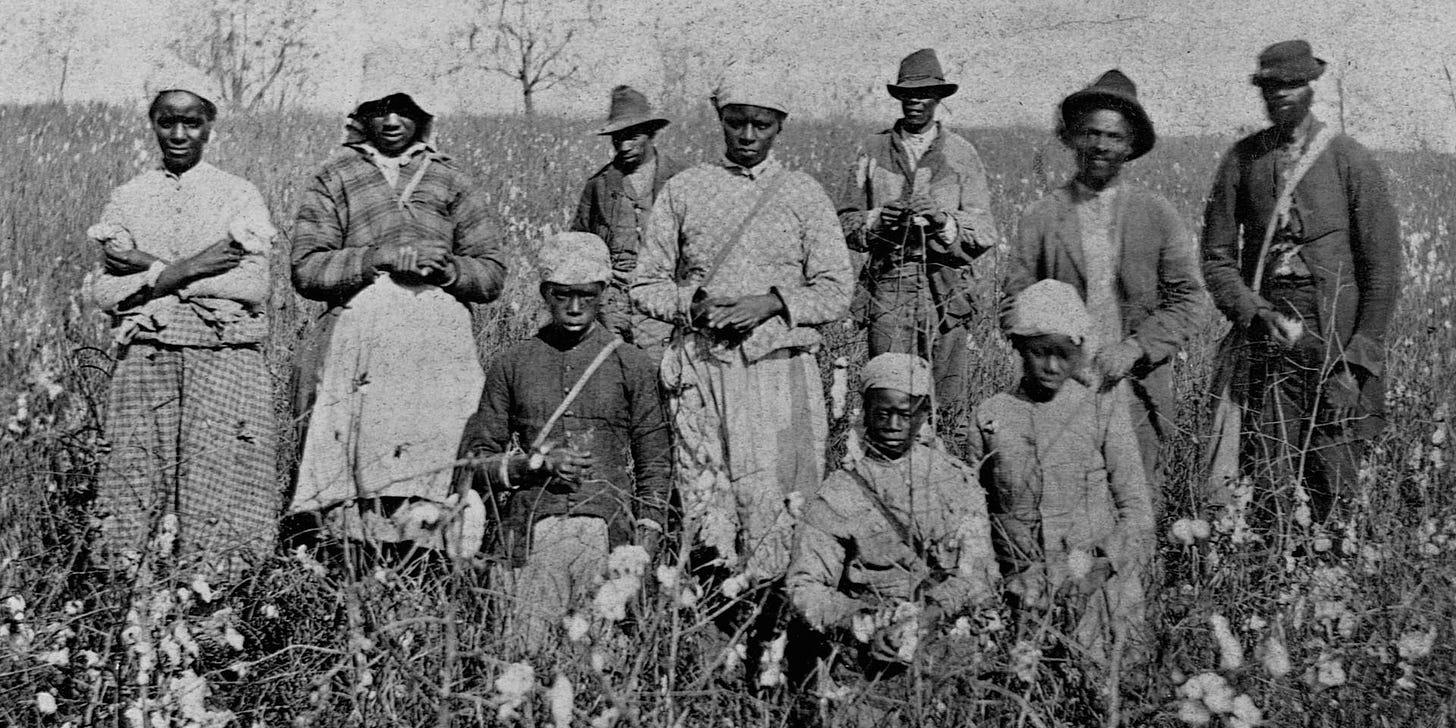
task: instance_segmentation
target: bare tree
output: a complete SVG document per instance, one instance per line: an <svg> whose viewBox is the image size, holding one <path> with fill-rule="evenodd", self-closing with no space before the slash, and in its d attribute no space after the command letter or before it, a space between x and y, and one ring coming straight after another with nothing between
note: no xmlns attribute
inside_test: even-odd
<svg viewBox="0 0 1456 728"><path fill-rule="evenodd" d="M54 100L64 102L67 86L81 49L85 47L79 38L90 13L90 4L84 0L32 0L14 7L13 22L7 29L5 41L23 52L22 70L42 76L54 75L55 81L51 95Z"/></svg>
<svg viewBox="0 0 1456 728"><path fill-rule="evenodd" d="M454 40L462 60L449 69L451 75L467 69L476 69L510 78L519 85L525 115L535 114L535 100L538 93L577 80L584 63L577 46L580 36L596 19L597 0L565 0L558 2L535 0L475 0L473 16Z"/></svg>
<svg viewBox="0 0 1456 728"><path fill-rule="evenodd" d="M271 100L281 105L290 90L298 91L306 80L306 67L321 54L310 35L310 26L318 11L308 0L208 0L182 28L182 36L169 47L183 61L197 68L214 80L219 88L218 101L233 108L251 110Z"/></svg>

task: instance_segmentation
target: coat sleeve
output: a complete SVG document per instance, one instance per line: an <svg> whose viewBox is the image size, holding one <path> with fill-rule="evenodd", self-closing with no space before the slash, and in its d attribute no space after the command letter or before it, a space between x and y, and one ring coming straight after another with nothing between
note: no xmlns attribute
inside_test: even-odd
<svg viewBox="0 0 1456 728"><path fill-rule="evenodd" d="M841 191L838 217L847 246L857 252L868 252L867 232L869 224L869 200L867 189L871 160L868 154L861 151L849 169Z"/></svg>
<svg viewBox="0 0 1456 728"><path fill-rule="evenodd" d="M951 213L957 227L952 253L957 257L969 261L996 247L1001 239L992 214L992 202L987 172L977 150L970 143L959 144L952 162L960 179L960 193L959 207Z"/></svg>
<svg viewBox="0 0 1456 728"><path fill-rule="evenodd" d="M821 325L841 319L847 315L855 281L842 230L835 217L832 204L818 183L806 179L804 198L799 206L803 260L802 267L802 281L800 285L775 287L774 291L784 302L788 324L792 327Z"/></svg>
<svg viewBox="0 0 1456 728"><path fill-rule="evenodd" d="M464 303L489 303L499 296L505 280L506 266L502 248L502 238L494 223L484 192L468 176L457 175L457 184L460 188L450 212L454 225L452 257L456 270L454 279L443 286L444 290Z"/></svg>
<svg viewBox="0 0 1456 728"><path fill-rule="evenodd" d="M315 174L301 193L300 203L292 233L292 279L295 288L301 296L308 299L335 302L346 300L370 283L374 272L368 264L369 248L364 246L348 247L344 246L344 227L340 214L347 204L341 187L327 168Z"/></svg>
<svg viewBox="0 0 1456 728"><path fill-rule="evenodd" d="M1372 155L1362 146L1352 143L1344 159L1349 168L1344 172L1351 222L1351 237L1354 272L1358 289L1358 306L1353 334L1343 353L1344 360L1378 377L1383 373L1385 355L1384 338L1398 299L1401 273L1404 269L1398 217L1387 191L1384 176Z"/></svg>
<svg viewBox="0 0 1456 728"><path fill-rule="evenodd" d="M806 505L804 518L795 530L795 544L785 583L790 599L811 626L819 630L848 625L851 617L867 605L840 592L838 588L844 569L846 554L835 525L841 520L821 498L814 498Z"/></svg>
<svg viewBox="0 0 1456 728"><path fill-rule="evenodd" d="M117 276L107 273L103 265L99 265L85 275L83 282L83 297L105 313L113 315L124 313L121 305L146 288L148 276L146 272L123 276ZM114 190L100 216L99 226L127 229L124 201L118 199L118 192Z"/></svg>
<svg viewBox="0 0 1456 728"><path fill-rule="evenodd" d="M1269 305L1245 283L1239 254L1241 234L1237 205L1240 176L1239 149L1237 146L1225 155L1216 174L1214 183L1206 202L1201 244L1203 274L1209 291L1217 308L1238 327L1247 327L1257 311Z"/></svg>
<svg viewBox="0 0 1456 728"><path fill-rule="evenodd" d="M280 235L272 223L264 198L254 185L248 184L237 191L237 208L234 212L232 227L251 232L257 241L265 241L265 247L256 252L249 252L237 267L218 275L197 280L178 293L181 298L202 297L222 298L239 302L254 308L261 307L268 303L271 289L270 262L274 245Z"/></svg>
<svg viewBox="0 0 1456 728"><path fill-rule="evenodd" d="M1158 271L1158 301L1156 309L1144 320L1133 334L1151 364L1158 364L1172 357L1184 346L1198 326L1202 315L1205 291L1200 272L1196 244L1178 216L1177 212L1167 200L1153 196L1155 233L1160 236Z"/></svg>
<svg viewBox="0 0 1456 728"><path fill-rule="evenodd" d="M512 403L509 364L510 357L508 353L492 363L486 373L481 396L477 409L467 420L457 452L457 459L473 458L487 461L472 470L463 467L456 472L456 488L473 483L478 490L490 493L490 485L498 471L499 458L509 454L511 441L511 411ZM498 482L497 487L506 485Z"/></svg>
<svg viewBox="0 0 1456 728"><path fill-rule="evenodd" d="M991 541L991 528L984 492L970 468L956 467L955 472L959 476L951 486L956 517L950 539L938 548L938 557L941 567L951 572L949 577L926 592L927 597L942 608L947 615L957 614L969 607L989 600L994 596L997 570L995 556Z"/></svg>
<svg viewBox="0 0 1456 728"><path fill-rule="evenodd" d="M631 300L646 314L654 318L671 323L683 321L689 316L694 286L678 284L676 276L681 248L681 225L686 211L678 198L676 178L666 183L658 195L648 221L646 234L642 242L636 277L630 289Z"/></svg>
<svg viewBox="0 0 1456 728"><path fill-rule="evenodd" d="M588 232L597 233L592 222L592 216L595 185L595 177L587 179L581 194L569 229L573 232Z"/></svg>
<svg viewBox="0 0 1456 728"><path fill-rule="evenodd" d="M634 514L636 518L652 520L666 527L668 504L670 495L671 447L669 430L658 384L658 372L650 357L645 355L623 361L628 374L627 381L631 427L631 444L635 481Z"/></svg>
<svg viewBox="0 0 1456 728"><path fill-rule="evenodd" d="M1113 558L1143 563L1151 559L1155 526L1148 483L1143 468L1143 463L1132 425L1127 403L1120 394L1122 390L1114 390L1118 395L1098 397L1098 415L1101 426L1102 452L1110 483L1117 521Z"/></svg>

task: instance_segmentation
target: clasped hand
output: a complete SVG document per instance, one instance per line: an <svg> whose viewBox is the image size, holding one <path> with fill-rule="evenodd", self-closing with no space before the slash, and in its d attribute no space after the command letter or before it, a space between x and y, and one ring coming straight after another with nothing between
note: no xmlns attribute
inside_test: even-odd
<svg viewBox="0 0 1456 728"><path fill-rule="evenodd" d="M454 264L448 243L437 240L418 239L410 242L397 241L383 244L373 249L370 260L372 267L376 270L417 277L432 281L449 278L454 273Z"/></svg>
<svg viewBox="0 0 1456 728"><path fill-rule="evenodd" d="M741 334L747 334L764 322L783 311L783 303L775 293L735 297L706 297L692 305L692 321L699 327Z"/></svg>
<svg viewBox="0 0 1456 728"><path fill-rule="evenodd" d="M947 222L946 214L935 201L927 195L917 194L908 199L891 202L881 208L881 225L892 228L908 226L916 216L936 227L943 227Z"/></svg>

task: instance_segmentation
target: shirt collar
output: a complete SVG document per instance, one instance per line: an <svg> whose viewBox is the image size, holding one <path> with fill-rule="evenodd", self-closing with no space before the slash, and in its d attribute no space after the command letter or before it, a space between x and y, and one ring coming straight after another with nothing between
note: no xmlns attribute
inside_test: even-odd
<svg viewBox="0 0 1456 728"><path fill-rule="evenodd" d="M159 161L156 165L155 169L166 177L175 180L180 180L185 176L191 179L201 176L206 176L216 169L205 160L199 160L196 165L180 174L175 174L166 168L165 164Z"/></svg>
<svg viewBox="0 0 1456 728"><path fill-rule="evenodd" d="M725 154L721 161L722 166L734 175L746 177L753 181L770 174L779 168L779 164L771 151L762 162L752 167L745 167L731 161Z"/></svg>
<svg viewBox="0 0 1456 728"><path fill-rule="evenodd" d="M927 145L933 141L938 137L941 123L938 121L933 121L927 126L925 130L917 133L908 131L898 120L892 129L892 133L904 140L920 144L921 146Z"/></svg>

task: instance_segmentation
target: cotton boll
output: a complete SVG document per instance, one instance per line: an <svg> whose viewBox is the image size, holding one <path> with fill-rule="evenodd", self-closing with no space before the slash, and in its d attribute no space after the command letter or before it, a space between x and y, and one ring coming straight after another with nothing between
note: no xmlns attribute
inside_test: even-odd
<svg viewBox="0 0 1456 728"><path fill-rule="evenodd" d="M1261 663L1266 672L1273 678L1282 678L1289 674L1292 669L1290 658L1287 649L1281 640L1275 636L1270 636L1268 640L1264 643Z"/></svg>
<svg viewBox="0 0 1456 728"><path fill-rule="evenodd" d="M1212 629L1220 650L1220 668L1226 670L1234 670L1240 668L1243 663L1243 652L1241 644L1232 632L1227 618L1219 614L1210 615L1208 620Z"/></svg>
<svg viewBox="0 0 1456 728"><path fill-rule="evenodd" d="M1179 703L1178 719L1189 725L1200 726L1206 725L1212 720L1212 715L1202 702L1195 700L1184 700Z"/></svg>

